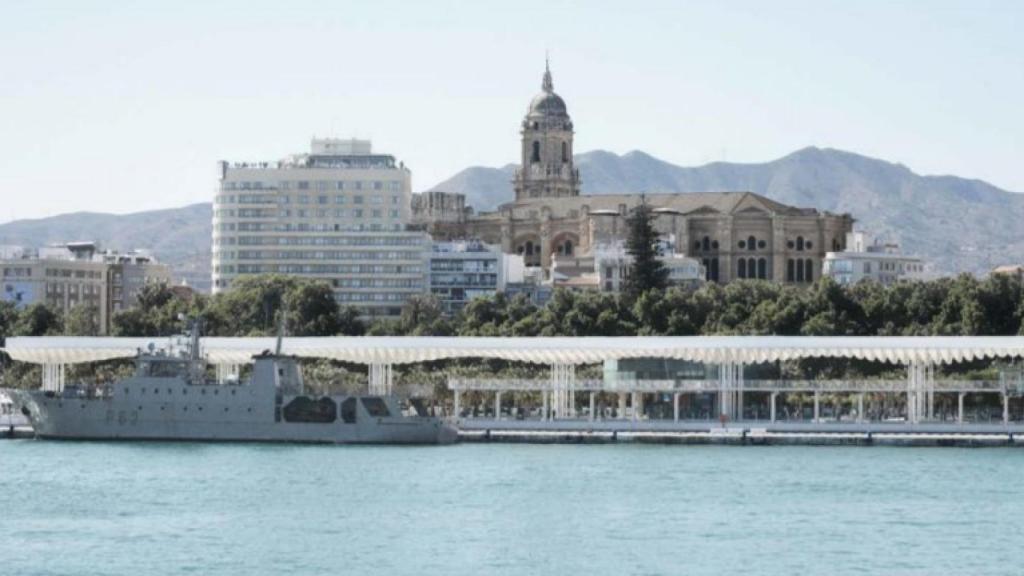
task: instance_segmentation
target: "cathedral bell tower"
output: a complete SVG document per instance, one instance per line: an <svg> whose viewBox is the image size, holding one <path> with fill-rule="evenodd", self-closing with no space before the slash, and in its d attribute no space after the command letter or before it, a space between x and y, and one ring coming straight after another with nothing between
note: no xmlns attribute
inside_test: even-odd
<svg viewBox="0 0 1024 576"><path fill-rule="evenodd" d="M538 198L546 198L578 196L580 191L579 173L573 166L573 124L568 114L564 100L553 91L553 84L549 66L547 62L542 84L542 92L533 98L521 128L522 142L521 166L516 172L514 182L516 202Z"/></svg>

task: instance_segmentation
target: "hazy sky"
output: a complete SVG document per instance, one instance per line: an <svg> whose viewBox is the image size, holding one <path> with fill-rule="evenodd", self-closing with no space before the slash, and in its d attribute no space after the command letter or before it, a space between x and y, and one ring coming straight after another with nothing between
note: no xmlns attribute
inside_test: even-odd
<svg viewBox="0 0 1024 576"><path fill-rule="evenodd" d="M470 165L502 165L517 160L519 123L532 96L539 91L545 50L550 50L556 91L566 99L577 130L576 151L604 148L621 154L637 148L677 164L768 161L809 145L836 147L902 163L919 172L979 178L1024 193L1024 2L824 2L556 2L299 1L247 2L56 2L5 0L0 25L0 221L80 210L126 212L212 200L218 160L273 160L306 149L312 135L372 138L377 151L392 153L412 168L414 190L422 190Z"/></svg>

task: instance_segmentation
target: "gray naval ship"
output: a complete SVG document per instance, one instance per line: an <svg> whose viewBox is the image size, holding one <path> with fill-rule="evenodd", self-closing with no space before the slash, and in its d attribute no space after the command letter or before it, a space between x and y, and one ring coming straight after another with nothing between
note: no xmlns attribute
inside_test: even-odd
<svg viewBox="0 0 1024 576"><path fill-rule="evenodd" d="M454 441L458 433L441 419L427 416L421 404L413 403L417 415L404 414L395 396L313 396L306 393L298 359L281 354L280 337L276 352L267 351L255 357L251 379L218 383L206 379L206 364L199 352L199 328L194 327L187 344L177 352L156 351L152 347L136 356L134 376L105 386L69 385L62 392L14 390L9 391L34 428L37 437L47 439L102 440L231 441L361 444L446 444Z"/></svg>

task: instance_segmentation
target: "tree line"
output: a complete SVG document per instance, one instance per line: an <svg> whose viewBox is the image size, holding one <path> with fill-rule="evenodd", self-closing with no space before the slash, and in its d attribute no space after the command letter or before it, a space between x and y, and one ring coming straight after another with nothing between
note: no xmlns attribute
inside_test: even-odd
<svg viewBox="0 0 1024 576"><path fill-rule="evenodd" d="M282 313L287 319L287 333L294 336L377 335L463 336L621 336L644 335L821 335L826 336L909 335L1024 335L1024 287L1019 276L993 275L983 280L967 275L930 281L902 282L888 287L866 281L846 288L825 277L809 286L783 285L761 280L740 280L724 285L709 283L697 289L670 288L648 290L638 295L556 290L548 302L540 307L521 295L510 297L500 294L471 300L457 316L446 316L436 297L416 295L408 301L399 317L365 321L354 307L337 305L329 283L285 276L270 275L241 278L229 293L181 298L165 285L150 285L141 290L134 308L115 313L111 321L111 336L168 336L184 332L183 317L202 316L210 336L264 336L276 334ZM0 336L98 335L95 311L80 305L65 315L41 302L20 309L10 302L0 302Z"/></svg>

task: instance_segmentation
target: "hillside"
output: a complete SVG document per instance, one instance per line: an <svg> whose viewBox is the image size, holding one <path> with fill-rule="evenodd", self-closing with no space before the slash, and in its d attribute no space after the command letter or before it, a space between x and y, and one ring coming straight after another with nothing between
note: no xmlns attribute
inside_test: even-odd
<svg viewBox="0 0 1024 576"><path fill-rule="evenodd" d="M15 221L0 225L0 244L36 247L77 240L97 240L102 247L123 251L138 249L151 249L159 260L170 265L177 281L184 277L209 279L212 227L212 205L208 202L178 208L148 211L122 215L85 212L70 213L47 218Z"/></svg>

